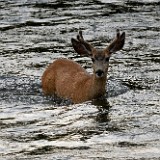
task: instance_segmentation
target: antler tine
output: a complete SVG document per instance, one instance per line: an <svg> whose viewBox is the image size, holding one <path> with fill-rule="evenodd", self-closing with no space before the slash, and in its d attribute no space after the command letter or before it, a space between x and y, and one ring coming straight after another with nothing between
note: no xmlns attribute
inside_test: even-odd
<svg viewBox="0 0 160 160"><path fill-rule="evenodd" d="M82 35L82 31L79 31L77 37L77 38L81 43L85 42L83 36Z"/></svg>
<svg viewBox="0 0 160 160"><path fill-rule="evenodd" d="M84 39L82 35L82 31L80 29L79 34L80 36L83 41L84 41Z"/></svg>
<svg viewBox="0 0 160 160"><path fill-rule="evenodd" d="M86 41L84 40L81 29L78 33L77 37L78 41L82 43L86 48L87 50L91 51L93 47L93 46Z"/></svg>
<svg viewBox="0 0 160 160"><path fill-rule="evenodd" d="M123 48L125 41L125 33L124 31L121 35L119 29L117 29L117 32L115 40L114 38L113 40L107 48L107 51L108 49L110 53L116 52L117 51Z"/></svg>
<svg viewBox="0 0 160 160"><path fill-rule="evenodd" d="M117 29L117 37L115 38L119 38L120 36L120 31L121 30Z"/></svg>

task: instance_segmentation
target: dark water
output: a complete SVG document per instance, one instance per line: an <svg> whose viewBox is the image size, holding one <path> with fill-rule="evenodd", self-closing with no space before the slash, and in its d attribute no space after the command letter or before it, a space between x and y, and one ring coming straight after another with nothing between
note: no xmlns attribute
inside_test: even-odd
<svg viewBox="0 0 160 160"><path fill-rule="evenodd" d="M160 159L160 46L160 2L155 0L132 1L112 0L80 0L74 1L52 0L34 0L30 1L24 0L0 0L0 103L0 159L31 159L82 160L95 159L93 160L106 159L113 159L117 160L132 159L149 159L156 160ZM82 104L72 105L66 101L43 97L41 86L41 76L47 65L57 58L62 57L70 58L78 62L90 72L92 72L90 58L78 57L71 47L70 38L76 36L78 30L82 29L85 38L98 47L106 46L115 34L116 28L126 32L126 43L123 50L113 55L110 62L108 86L108 98L100 100L87 102Z"/></svg>

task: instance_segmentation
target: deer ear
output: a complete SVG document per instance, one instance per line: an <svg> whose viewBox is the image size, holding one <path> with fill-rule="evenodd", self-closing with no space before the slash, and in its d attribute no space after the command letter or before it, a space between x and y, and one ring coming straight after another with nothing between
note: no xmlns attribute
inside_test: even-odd
<svg viewBox="0 0 160 160"><path fill-rule="evenodd" d="M89 50L86 49L85 45L84 45L79 41L73 38L72 37L71 42L73 47L76 52L80 55L90 55L91 54Z"/></svg>

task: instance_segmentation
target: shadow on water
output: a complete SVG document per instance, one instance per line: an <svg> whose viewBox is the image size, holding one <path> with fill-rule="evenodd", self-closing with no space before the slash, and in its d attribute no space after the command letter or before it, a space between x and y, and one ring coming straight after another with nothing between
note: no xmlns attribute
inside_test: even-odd
<svg viewBox="0 0 160 160"><path fill-rule="evenodd" d="M107 97L101 97L101 98L93 100L92 100L91 104L97 106L98 110L98 113L96 117L97 122L101 123L108 122L109 121L109 117L108 116L109 110L111 107L109 103L106 98Z"/></svg>
<svg viewBox="0 0 160 160"><path fill-rule="evenodd" d="M29 76L31 77L24 76L20 77L21 76L1 76L0 79L0 91L1 101L5 101L8 103L18 102L31 105L30 104L40 103L43 102L38 100L42 99L39 97L42 97L41 89L41 85L38 77Z"/></svg>

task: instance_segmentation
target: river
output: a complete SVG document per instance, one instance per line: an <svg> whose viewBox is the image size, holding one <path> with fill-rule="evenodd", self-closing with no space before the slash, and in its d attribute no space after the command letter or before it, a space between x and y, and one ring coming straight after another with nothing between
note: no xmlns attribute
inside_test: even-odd
<svg viewBox="0 0 160 160"><path fill-rule="evenodd" d="M135 159L156 160L160 159L160 2L157 0L94 0L78 0L74 1L60 0L0 0L0 103L0 159L10 160L33 159L37 160L41 159L52 160L100 160L109 159L114 160ZM56 59L64 57L71 59L81 64L88 72L92 72L91 58L78 56L72 48L70 39L76 36L78 31L82 29L85 39L99 48L105 47L115 35L117 29L126 32L126 40L124 48L120 51L113 54L110 60L110 66L108 75L107 90L107 95L105 99L88 101L84 103L74 105L66 101L43 96L41 85L41 77L46 67Z"/></svg>

